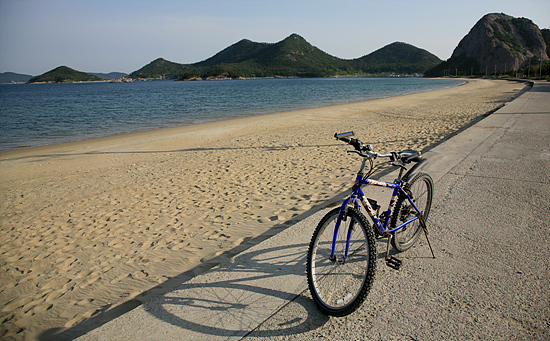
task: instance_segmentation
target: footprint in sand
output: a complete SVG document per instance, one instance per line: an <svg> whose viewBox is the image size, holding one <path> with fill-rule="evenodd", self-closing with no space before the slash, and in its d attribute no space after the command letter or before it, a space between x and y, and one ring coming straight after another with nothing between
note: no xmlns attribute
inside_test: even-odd
<svg viewBox="0 0 550 341"><path fill-rule="evenodd" d="M129 300L133 299L142 293L138 291L136 291L131 293L126 297Z"/></svg>
<svg viewBox="0 0 550 341"><path fill-rule="evenodd" d="M171 250L176 251L181 249L185 247L184 243L179 243L177 244L173 246L172 246Z"/></svg>
<svg viewBox="0 0 550 341"><path fill-rule="evenodd" d="M68 272L74 265L78 258L70 257L69 258L62 262L62 264L56 268L55 272L58 274L60 274Z"/></svg>
<svg viewBox="0 0 550 341"><path fill-rule="evenodd" d="M33 297L29 296L27 296L13 301L5 306L1 311L4 312L8 312L24 306L29 303L33 301Z"/></svg>
<svg viewBox="0 0 550 341"><path fill-rule="evenodd" d="M117 247L118 245L119 244L123 242L124 240L125 239L119 237L117 238L116 238L112 240L106 245L111 246ZM122 247L122 245L119 246Z"/></svg>
<svg viewBox="0 0 550 341"><path fill-rule="evenodd" d="M76 315L74 318L65 323L64 327L66 328L70 328L78 323L82 320L92 317L97 311L98 313L98 309L90 309L84 313Z"/></svg>
<svg viewBox="0 0 550 341"><path fill-rule="evenodd" d="M132 278L141 279L141 278L145 278L149 276L149 274L143 270L136 272L131 275Z"/></svg>
<svg viewBox="0 0 550 341"><path fill-rule="evenodd" d="M85 283L81 285L80 284L80 288L83 288L94 283L95 282L101 279L101 277L96 275L96 276L89 277L91 278Z"/></svg>
<svg viewBox="0 0 550 341"><path fill-rule="evenodd" d="M231 238L232 237L225 235L227 234L220 233L215 235L214 235L207 239L210 240L227 239Z"/></svg>
<svg viewBox="0 0 550 341"><path fill-rule="evenodd" d="M207 238L216 233L221 232L217 230L210 230L203 234L203 238Z"/></svg>
<svg viewBox="0 0 550 341"><path fill-rule="evenodd" d="M76 302L74 302L75 305L84 306L89 304L93 301L95 300L93 299L83 299L83 300Z"/></svg>
<svg viewBox="0 0 550 341"><path fill-rule="evenodd" d="M32 273L28 275L27 276L22 278L19 282L19 284L21 284L27 281L32 281L36 284L38 281L38 279L37 278L41 275L38 273ZM5 287L2 287L2 291L4 288Z"/></svg>
<svg viewBox="0 0 550 341"><path fill-rule="evenodd" d="M53 306L53 304L51 303L46 303L38 305L32 309L32 313L34 314L43 312L48 310L52 308Z"/></svg>
<svg viewBox="0 0 550 341"><path fill-rule="evenodd" d="M246 241L251 239L251 237L242 237L240 238L239 238L232 243L234 246L238 246L239 245Z"/></svg>
<svg viewBox="0 0 550 341"><path fill-rule="evenodd" d="M165 276L160 276L156 278L157 283L161 284L162 283L167 282L165 281L169 280L169 278Z"/></svg>
<svg viewBox="0 0 550 341"><path fill-rule="evenodd" d="M70 282L70 279L68 278L58 278L60 279L55 279L45 284L41 289L44 290L57 287L64 285L69 282Z"/></svg>
<svg viewBox="0 0 550 341"><path fill-rule="evenodd" d="M65 293L64 290L57 290L48 294L45 299L45 302L51 302L63 295Z"/></svg>
<svg viewBox="0 0 550 341"><path fill-rule="evenodd" d="M119 276L111 281L110 283L113 284L117 283L125 279L126 278L131 276L131 274L124 274L120 276Z"/></svg>
<svg viewBox="0 0 550 341"><path fill-rule="evenodd" d="M151 259L145 258L144 257L141 261L144 263L156 263L161 262L165 260L165 258L161 257L156 257Z"/></svg>
<svg viewBox="0 0 550 341"><path fill-rule="evenodd" d="M72 244L69 244L54 252L54 254L63 254L69 251L74 249L76 246Z"/></svg>

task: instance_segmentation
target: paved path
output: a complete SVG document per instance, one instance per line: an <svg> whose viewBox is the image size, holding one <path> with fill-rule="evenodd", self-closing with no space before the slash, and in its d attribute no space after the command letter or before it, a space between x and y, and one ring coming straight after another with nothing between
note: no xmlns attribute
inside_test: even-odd
<svg viewBox="0 0 550 341"><path fill-rule="evenodd" d="M305 255L314 227L327 210L321 210L299 223L172 290L81 336L78 340L316 340L322 338L337 340L550 340L550 84L541 82L512 102L427 153L430 162L428 170L436 182L434 202L429 220L431 241L437 259L432 259L425 241L398 256L405 262L399 272L386 267L383 261L385 244L380 241L377 276L371 293L358 311L344 318L329 318L319 313L309 295L305 274Z"/></svg>

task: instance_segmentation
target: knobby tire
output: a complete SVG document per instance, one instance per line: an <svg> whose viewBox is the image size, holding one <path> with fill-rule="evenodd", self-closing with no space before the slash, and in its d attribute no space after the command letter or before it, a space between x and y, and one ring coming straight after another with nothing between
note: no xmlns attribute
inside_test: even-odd
<svg viewBox="0 0 550 341"><path fill-rule="evenodd" d="M319 223L311 239L307 259L307 276L309 288L313 298L318 307L326 314L336 316L344 316L353 312L363 303L371 288L375 277L376 261L376 247L374 233L368 221L362 213L351 207L347 208L346 218L340 225L337 238L335 253L337 260L330 260L336 221L340 212L339 206L326 214ZM348 230L353 226L350 242L348 257L346 261L341 261L344 257Z"/></svg>

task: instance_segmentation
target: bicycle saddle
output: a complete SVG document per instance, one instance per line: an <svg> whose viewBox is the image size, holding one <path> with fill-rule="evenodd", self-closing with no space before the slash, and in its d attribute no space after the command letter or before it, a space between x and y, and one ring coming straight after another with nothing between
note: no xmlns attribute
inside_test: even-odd
<svg viewBox="0 0 550 341"><path fill-rule="evenodd" d="M397 158L401 160L405 163L418 162L422 160L423 158L421 154L421 152L414 150L408 149L397 153Z"/></svg>

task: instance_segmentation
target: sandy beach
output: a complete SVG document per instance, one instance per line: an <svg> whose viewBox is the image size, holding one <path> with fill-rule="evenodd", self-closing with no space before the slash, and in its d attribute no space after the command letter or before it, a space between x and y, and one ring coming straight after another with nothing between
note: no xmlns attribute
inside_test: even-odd
<svg viewBox="0 0 550 341"><path fill-rule="evenodd" d="M500 80L468 80L468 84L446 89L389 98L167 129L0 153L0 337L7 339L35 339L43 332L72 327L86 319L114 308L130 300L147 300L142 294L184 273L191 277L258 242L257 236L268 237L295 223L349 187L359 160L347 154L345 145L334 140L333 133L354 130L358 138L373 145L377 151L386 152L410 148L424 150L438 143L459 129L514 97L524 87L523 83Z"/></svg>

